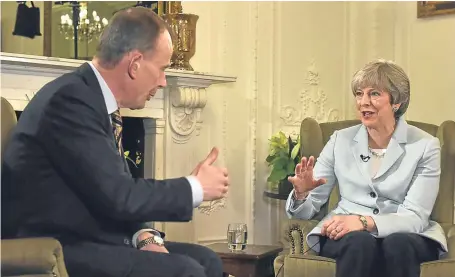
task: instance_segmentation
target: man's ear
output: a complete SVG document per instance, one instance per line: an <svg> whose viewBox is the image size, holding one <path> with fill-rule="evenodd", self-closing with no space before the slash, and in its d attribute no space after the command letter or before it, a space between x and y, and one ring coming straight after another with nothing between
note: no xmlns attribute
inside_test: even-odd
<svg viewBox="0 0 455 277"><path fill-rule="evenodd" d="M140 61L141 61L143 57L142 54L138 53L134 54L133 54L129 64L128 67L128 73L131 79L136 79L137 77L137 73L140 67Z"/></svg>

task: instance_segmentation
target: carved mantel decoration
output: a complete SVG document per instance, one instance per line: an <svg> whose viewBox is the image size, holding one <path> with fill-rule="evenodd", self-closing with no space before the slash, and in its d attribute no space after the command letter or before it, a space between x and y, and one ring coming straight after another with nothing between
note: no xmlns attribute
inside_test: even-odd
<svg viewBox="0 0 455 277"><path fill-rule="evenodd" d="M206 86L200 84L196 84L193 80L175 80L174 84L169 84L168 87L170 98L169 107L170 105L169 118L169 122L170 126L173 131L173 140L177 143L186 143L192 135L199 135L199 131L201 127L202 123L201 113L207 102L207 95Z"/></svg>
<svg viewBox="0 0 455 277"><path fill-rule="evenodd" d="M171 98L170 105L171 103L171 111L169 117L169 122L174 134L174 141L178 143L186 142L193 132L198 136L202 121L201 116L202 109L205 107L207 99L207 93L205 88L184 87L172 87L170 92Z"/></svg>

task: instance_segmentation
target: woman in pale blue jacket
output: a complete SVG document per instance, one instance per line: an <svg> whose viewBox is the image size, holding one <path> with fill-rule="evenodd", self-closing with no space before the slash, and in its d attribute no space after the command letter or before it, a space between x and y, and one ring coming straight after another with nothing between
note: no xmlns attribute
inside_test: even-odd
<svg viewBox="0 0 455 277"><path fill-rule="evenodd" d="M337 263L336 277L363 277L378 274L390 277L419 277L421 263L437 259L447 251L447 243L443 230L439 224L429 219L439 190L440 168L440 144L438 139L423 131L406 123L403 116L409 106L410 92L409 80L402 68L390 61L378 60L368 64L354 75L351 85L361 124L334 132L315 163L314 157L304 158L295 168L296 176L288 178L294 187L286 203L286 211L289 217L310 220L327 200L334 185L339 184L341 198L336 208L327 215L307 236L308 245L322 256L335 259Z"/></svg>

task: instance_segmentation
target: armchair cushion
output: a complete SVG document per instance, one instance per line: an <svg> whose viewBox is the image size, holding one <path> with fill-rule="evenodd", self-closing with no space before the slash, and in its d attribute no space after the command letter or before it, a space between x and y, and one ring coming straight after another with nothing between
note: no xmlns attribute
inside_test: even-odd
<svg viewBox="0 0 455 277"><path fill-rule="evenodd" d="M443 259L445 260L441 260L429 262L421 264L421 270L420 277L452 277L455 271L455 260L451 259Z"/></svg>
<svg viewBox="0 0 455 277"><path fill-rule="evenodd" d="M62 248L60 243L56 240L52 238L27 238L25 239L1 239L1 246L2 253L1 262L1 276L30 276L69 277L64 264Z"/></svg>
<svg viewBox="0 0 455 277"><path fill-rule="evenodd" d="M284 264L286 265L284 268L284 277L300 277L304 276L333 277L335 276L336 268L336 264L335 260L319 256L315 256L311 255L307 256L299 255L289 255L284 258Z"/></svg>

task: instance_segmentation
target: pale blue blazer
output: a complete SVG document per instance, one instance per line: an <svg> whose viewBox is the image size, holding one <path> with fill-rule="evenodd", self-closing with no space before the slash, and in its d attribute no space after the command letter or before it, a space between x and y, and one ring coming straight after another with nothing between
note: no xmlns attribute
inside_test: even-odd
<svg viewBox="0 0 455 277"><path fill-rule="evenodd" d="M334 210L329 213L307 236L307 244L319 253L320 248L318 243L322 225L324 221L336 214L356 214L373 217L377 227L377 232L371 235L381 238L397 232L416 233L439 242L441 246L441 256L447 251L447 241L442 227L436 222L428 220L433 208L439 191L440 171L440 143L438 139L414 126L408 125L404 119L400 117L395 131L391 139L379 170L375 178L370 177L368 162L362 161L361 155L368 156L368 134L365 126L361 124L334 132L317 159L314 169L314 178L327 178L327 183L311 191L305 202L298 207L294 207L293 190L286 201L286 212L289 218L303 219L307 220L312 218L327 200L335 184L339 183L340 195L340 201Z"/></svg>

